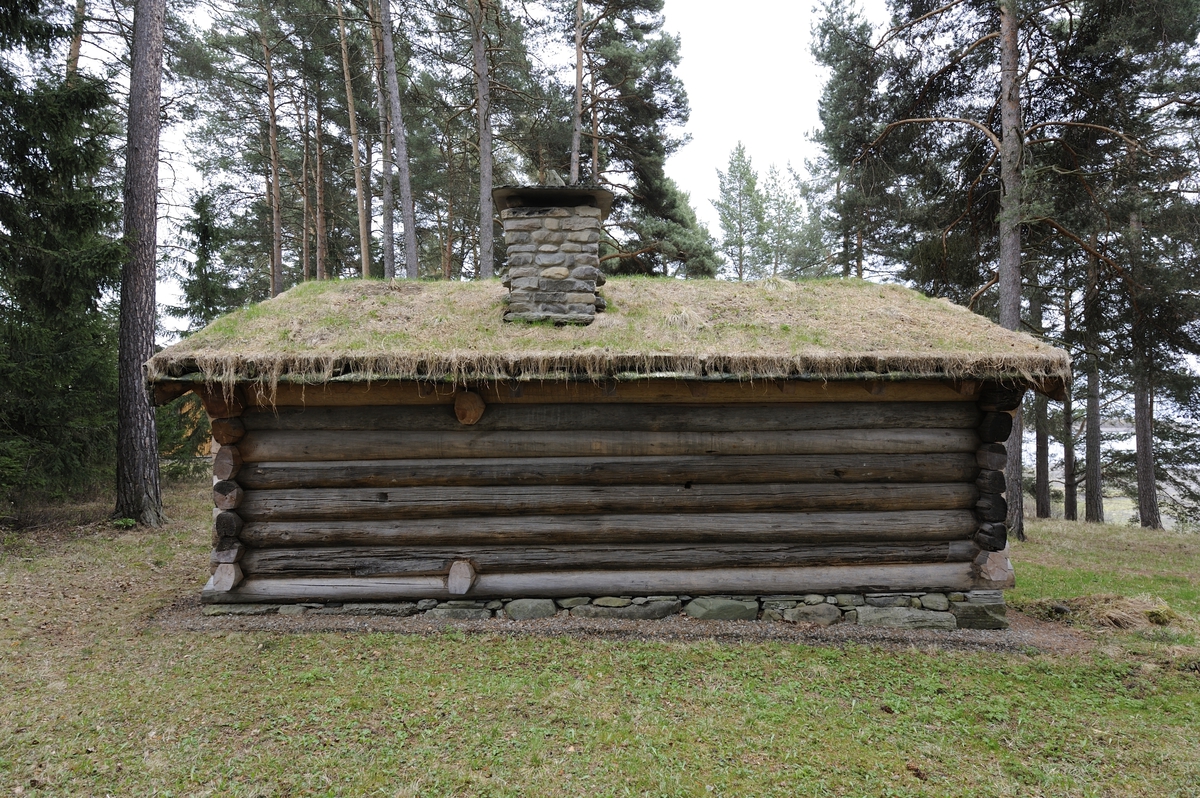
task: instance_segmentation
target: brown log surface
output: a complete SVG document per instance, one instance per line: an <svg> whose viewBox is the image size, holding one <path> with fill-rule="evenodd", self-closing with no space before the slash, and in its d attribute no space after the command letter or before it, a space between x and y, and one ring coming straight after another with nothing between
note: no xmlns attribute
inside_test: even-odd
<svg viewBox="0 0 1200 798"><path fill-rule="evenodd" d="M248 430L354 430L455 431L469 423L478 431L563 431L586 430L610 431L703 432L838 429L933 428L974 428L980 424L981 414L974 404L963 402L865 402L752 405L558 404L498 405L476 415L474 423L457 418L460 406L465 414L469 401L459 398L453 409L443 405L402 405L392 406L280 408L253 411L242 416ZM461 391L457 397L478 395Z"/></svg>
<svg viewBox="0 0 1200 798"><path fill-rule="evenodd" d="M979 524L971 510L921 510L917 511L869 512L757 513L563 515L526 517L483 517L380 521L307 521L246 523L239 538L249 546L258 548L345 545L515 545L733 542L830 543L908 541L945 541L971 538Z"/></svg>
<svg viewBox="0 0 1200 798"><path fill-rule="evenodd" d="M976 451L980 442L974 429L817 430L754 432L548 432L480 431L469 428L454 432L338 431L250 431L238 444L244 462L498 457L639 456L855 454L905 454Z"/></svg>
<svg viewBox="0 0 1200 798"><path fill-rule="evenodd" d="M718 567L817 565L893 562L970 562L979 551L971 540L909 544L815 545L775 544L634 544L618 548L602 545L560 546L437 547L433 546L393 547L339 547L254 550L242 556L241 566L248 575L284 575L362 576L410 574L447 574L454 562L469 560L479 573L601 568L621 570L651 568L692 569Z"/></svg>
<svg viewBox="0 0 1200 798"><path fill-rule="evenodd" d="M970 483L924 484L809 484L767 483L759 484L668 486L619 485L613 486L566 486L432 487L392 489L322 488L257 491L246 491L237 507L240 516L247 521L306 520L377 520L477 516L528 516L599 513L633 513L786 512L833 510L883 511L968 509L974 505L980 493Z"/></svg>
<svg viewBox="0 0 1200 798"><path fill-rule="evenodd" d="M912 455L822 455L643 457L611 458L578 457L558 458L492 458L358 461L264 462L245 465L237 479L247 489L322 487L413 487L417 486L633 484L652 485L696 483L721 484L779 482L829 483L850 482L971 482L979 472L974 453L939 453Z"/></svg>

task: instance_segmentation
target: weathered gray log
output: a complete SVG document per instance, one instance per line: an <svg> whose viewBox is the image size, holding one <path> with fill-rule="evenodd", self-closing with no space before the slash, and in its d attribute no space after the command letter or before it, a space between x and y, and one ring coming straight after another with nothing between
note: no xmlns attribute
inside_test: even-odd
<svg viewBox="0 0 1200 798"><path fill-rule="evenodd" d="M389 459L402 458L510 457L619 456L854 454L906 454L974 451L980 447L975 429L907 429L689 433L685 432L487 432L468 428L454 432L334 431L253 431L238 443L244 462Z"/></svg>
<svg viewBox="0 0 1200 798"><path fill-rule="evenodd" d="M582 429L604 431L746 431L897 428L970 428L978 426L981 416L977 406L968 402L868 402L822 403L786 405L621 405L590 404L488 405L486 418L477 418L474 429L493 431L569 431ZM349 430L460 431L462 424L456 417L459 392L453 409L446 405L402 405L394 406L281 408L247 413L243 418L248 430Z"/></svg>
<svg viewBox="0 0 1200 798"><path fill-rule="evenodd" d="M222 447L233 444L242 438L245 433L245 428L241 419L237 417L217 418L211 420L211 428L213 437Z"/></svg>
<svg viewBox="0 0 1200 798"><path fill-rule="evenodd" d="M978 429L981 440L987 442L1005 442L1011 434L1013 425L1013 416L1006 412L989 412L984 414L979 424Z"/></svg>
<svg viewBox="0 0 1200 798"><path fill-rule="evenodd" d="M975 482L976 486L981 492L999 494L1005 493L1006 488L1006 482L1004 470L980 470Z"/></svg>
<svg viewBox="0 0 1200 798"><path fill-rule="evenodd" d="M469 596L478 598L525 597L560 597L585 595L724 594L747 595L848 592L963 591L993 587L994 583L978 577L972 563L959 562L931 564L874 564L870 565L679 570L602 570L498 574L479 574ZM307 601L383 601L404 598L451 598L443 577L433 576L334 578L313 577L245 579L235 590L222 593L205 589L201 600L214 603L241 603Z"/></svg>
<svg viewBox="0 0 1200 798"><path fill-rule="evenodd" d="M1007 515L1007 503L1003 495L983 493L979 495L979 499L976 505L976 514L981 521L990 522L1001 522L1005 520Z"/></svg>
<svg viewBox="0 0 1200 798"><path fill-rule="evenodd" d="M243 581L244 575L238 563L219 563L214 569L210 580L206 588L210 589L215 592L228 592L234 588Z"/></svg>
<svg viewBox="0 0 1200 798"><path fill-rule="evenodd" d="M976 459L980 469L1003 471L1007 464L1007 449L1003 443L984 443L976 453Z"/></svg>
<svg viewBox="0 0 1200 798"><path fill-rule="evenodd" d="M238 475L243 465L242 459L238 448L233 445L223 445L214 456L213 473L218 480L230 480Z"/></svg>
<svg viewBox="0 0 1200 798"><path fill-rule="evenodd" d="M373 576L407 574L446 574L457 561L469 561L479 573L605 569L690 569L720 567L823 565L894 562L967 562L973 560L979 550L971 540L909 544L812 545L779 544L672 544L650 545L632 544L619 547L604 545L560 546L436 547L363 547L260 549L249 551L240 562L246 574L265 576Z"/></svg>
<svg viewBox="0 0 1200 798"><path fill-rule="evenodd" d="M971 538L979 524L971 510L880 512L593 515L458 518L391 521L258 522L245 524L240 538L251 547L277 547L339 545L542 545L576 543L603 544L669 542L764 542L822 543L906 541L942 541Z"/></svg>
<svg viewBox="0 0 1200 798"><path fill-rule="evenodd" d="M974 452L907 455L813 455L649 457L609 458L580 457L560 458L492 458L310 462L301 463L273 462L246 464L238 474L238 481L246 490L311 487L399 487L442 486L624 484L663 485L787 482L821 483L860 482L971 482L979 471Z"/></svg>
<svg viewBox="0 0 1200 798"><path fill-rule="evenodd" d="M389 489L313 488L246 492L237 507L245 521L308 520L375 520L471 516L550 515L595 513L724 512L788 512L833 510L887 511L968 509L975 504L979 491L970 483L926 484L764 484L668 486L560 486L432 487Z"/></svg>
<svg viewBox="0 0 1200 798"><path fill-rule="evenodd" d="M222 480L213 485L213 500L216 507L222 510L232 510L238 508L242 501L244 493L241 487L235 482L227 480Z"/></svg>
<svg viewBox="0 0 1200 798"><path fill-rule="evenodd" d="M988 522L982 524L974 537L976 544L985 551L1002 551L1007 544L1007 528L1004 522Z"/></svg>

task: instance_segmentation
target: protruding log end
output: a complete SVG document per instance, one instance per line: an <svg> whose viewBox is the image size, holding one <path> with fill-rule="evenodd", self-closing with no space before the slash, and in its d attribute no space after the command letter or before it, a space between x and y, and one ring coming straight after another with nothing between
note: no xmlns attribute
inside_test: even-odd
<svg viewBox="0 0 1200 798"><path fill-rule="evenodd" d="M981 524L980 528L974 537L975 543L985 551L1002 551L1007 545L1007 526L1002 522L998 523L991 522Z"/></svg>
<svg viewBox="0 0 1200 798"><path fill-rule="evenodd" d="M242 390L237 387L228 392L223 386L216 386L208 385L198 391L205 409L210 419L231 418L241 415L245 407L245 403Z"/></svg>
<svg viewBox="0 0 1200 798"><path fill-rule="evenodd" d="M477 393L469 391L460 391L455 393L454 410L458 421L465 425L473 425L479 421L487 407L484 401Z"/></svg>
<svg viewBox="0 0 1200 798"><path fill-rule="evenodd" d="M453 595L466 595L473 585L476 577L475 570L469 561L460 560L454 562L451 566L447 580L447 591Z"/></svg>
<svg viewBox="0 0 1200 798"><path fill-rule="evenodd" d="M976 504L975 511L977 518L983 522L1004 522L1007 516L1007 503L1003 495L983 493Z"/></svg>
<svg viewBox="0 0 1200 798"><path fill-rule="evenodd" d="M980 409L986 412L1007 412L1016 410L1020 405L1026 389L1022 387L1011 387L993 383L985 385L980 395L979 404Z"/></svg>
<svg viewBox="0 0 1200 798"><path fill-rule="evenodd" d="M241 419L236 417L228 418L214 418L211 423L212 434L214 439L223 447L234 444L244 436L245 428Z"/></svg>
<svg viewBox="0 0 1200 798"><path fill-rule="evenodd" d="M981 493L1003 494L1006 490L1006 480L1004 471L998 470L985 470L980 471L976 480L976 486Z"/></svg>
<svg viewBox="0 0 1200 798"><path fill-rule="evenodd" d="M1013 428L1013 416L1007 412L988 412L984 414L978 429L980 440L987 442L1004 442L1008 440Z"/></svg>
<svg viewBox="0 0 1200 798"><path fill-rule="evenodd" d="M214 519L213 542L214 549L225 550L240 545L238 541L244 525L243 519L235 512L214 508Z"/></svg>
<svg viewBox="0 0 1200 798"><path fill-rule="evenodd" d="M213 550L210 555L210 571L215 574L217 568L223 564L231 564L240 563L245 551L245 546L240 543L236 543L226 548Z"/></svg>
<svg viewBox="0 0 1200 798"><path fill-rule="evenodd" d="M213 487L213 495L214 505L221 510L233 510L239 506L243 497L243 490L237 483L229 480L223 480L216 483Z"/></svg>
<svg viewBox="0 0 1200 798"><path fill-rule="evenodd" d="M236 446L228 445L222 445L214 456L213 473L218 480L232 480L238 473L243 463L239 450Z"/></svg>
<svg viewBox="0 0 1200 798"><path fill-rule="evenodd" d="M210 580L209 585L214 592L227 592L232 590L245 578L239 564L235 563L222 563L217 565Z"/></svg>
<svg viewBox="0 0 1200 798"><path fill-rule="evenodd" d="M160 406L165 405L173 401L188 392L191 388L188 384L180 382L165 382L161 383L155 383L151 388L153 402L155 406Z"/></svg>
<svg viewBox="0 0 1200 798"><path fill-rule="evenodd" d="M999 471L1005 470L1007 466L1007 450L1004 444L998 443L987 443L980 446L976 453L977 464L983 469Z"/></svg>

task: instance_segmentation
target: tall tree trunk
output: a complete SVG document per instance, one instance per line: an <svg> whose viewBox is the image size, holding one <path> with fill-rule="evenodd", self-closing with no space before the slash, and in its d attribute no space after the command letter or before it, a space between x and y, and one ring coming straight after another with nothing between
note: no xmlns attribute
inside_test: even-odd
<svg viewBox="0 0 1200 798"><path fill-rule="evenodd" d="M999 231L998 279L999 287L999 318L1001 326L1011 330L1019 330L1021 297L1021 248L1020 227L1023 184L1021 142L1022 129L1020 100L1018 30L1019 18L1015 0L1000 0L1001 101L1001 180L1002 188L998 221ZM1018 540L1023 540L1022 412L1018 409L1015 415L1012 435L1007 442L1008 458L1006 481L1009 487L1007 525Z"/></svg>
<svg viewBox="0 0 1200 798"><path fill-rule="evenodd" d="M328 276L328 264L327 215L326 217L323 142L323 131L324 117L319 86L315 98L315 164L314 181L316 201L315 216L316 244L316 280L325 280Z"/></svg>
<svg viewBox="0 0 1200 798"><path fill-rule="evenodd" d="M337 6L339 34L349 122L349 128L356 193L356 202L360 243L361 277L366 280L370 275L370 222L360 149L354 93L345 22L342 3L338 0Z"/></svg>
<svg viewBox="0 0 1200 798"><path fill-rule="evenodd" d="M265 10L260 5L260 24L259 39L264 58L268 106L268 139L271 168L270 182L270 201L272 212L272 244L270 286L271 297L277 296L282 290L282 235L281 182L275 85L272 64L272 53L262 28L261 15L265 15Z"/></svg>
<svg viewBox="0 0 1200 798"><path fill-rule="evenodd" d="M303 143L301 177L302 213L302 256L303 280L308 281L312 275L311 267L312 205L310 198L310 186L309 182L311 141L310 133L311 121L308 92L302 87L303 104L302 109L303 118L301 126Z"/></svg>
<svg viewBox="0 0 1200 798"><path fill-rule="evenodd" d="M1152 378L1153 360L1150 350L1147 319L1143 309L1137 306L1135 293L1133 312L1132 358L1134 391L1136 460L1139 517L1142 528L1162 529L1162 524L1157 494L1154 457L1153 422L1153 382ZM1137 211L1130 212L1130 248L1133 256L1131 266L1135 276L1142 270L1142 224Z"/></svg>
<svg viewBox="0 0 1200 798"><path fill-rule="evenodd" d="M863 233L861 223L857 227L856 235L857 239L856 244L856 277L861 280L864 272L863 254Z"/></svg>
<svg viewBox="0 0 1200 798"><path fill-rule="evenodd" d="M1036 448L1035 465L1035 501L1037 518L1051 518L1050 478L1049 471L1049 440L1048 399L1040 393L1034 397L1034 419ZM1044 336L1044 319L1041 286L1031 289L1030 303L1030 318L1039 338Z"/></svg>
<svg viewBox="0 0 1200 798"><path fill-rule="evenodd" d="M600 139L599 126L599 106L597 102L597 80L596 73L593 68L590 72L590 85L589 98L591 129L591 171L590 182L597 185L601 183L599 157L599 143Z"/></svg>
<svg viewBox="0 0 1200 798"><path fill-rule="evenodd" d="M419 269L415 214L411 185L411 172L407 150L406 131L403 120L394 48L390 6L391 0L381 0L381 14L383 46L386 78L390 105L395 163L399 178L402 220L404 227L405 255L405 265L407 277L413 280L419 276Z"/></svg>
<svg viewBox="0 0 1200 798"><path fill-rule="evenodd" d="M478 276L486 279L493 276L494 245L493 241L494 217L492 192L493 182L493 136L490 109L490 78L485 36L487 0L470 0L467 13L470 18L472 46L477 93L477 106L480 171L480 229L479 233Z"/></svg>
<svg viewBox="0 0 1200 798"><path fill-rule="evenodd" d="M117 458L115 515L158 527L165 519L162 510L155 415L144 380L143 365L153 355L156 314L156 264L158 168L165 0L136 0L131 59L126 160L123 231L129 255L122 269L119 325Z"/></svg>
<svg viewBox="0 0 1200 798"><path fill-rule="evenodd" d="M395 280L395 259L393 173L391 129L385 87L386 82L381 29L377 16L371 28L376 60L376 98L380 120L381 158L381 229L384 271L384 279Z"/></svg>
<svg viewBox="0 0 1200 798"><path fill-rule="evenodd" d="M1064 520L1077 521L1078 513L1077 488L1078 483L1075 448L1075 434L1072 386L1068 385L1063 402L1063 426L1062 430L1064 482ZM1071 301L1071 291L1068 286L1064 292L1063 311L1063 324L1064 338L1070 340L1073 323Z"/></svg>
<svg viewBox="0 0 1200 798"><path fill-rule="evenodd" d="M1101 452L1100 385L1099 354L1099 263L1095 256L1089 255L1084 313L1085 333L1087 344L1087 363L1086 370L1087 392L1085 415L1085 520L1089 522L1103 523L1104 519ZM1092 235L1092 248L1096 249L1097 237Z"/></svg>
<svg viewBox="0 0 1200 798"><path fill-rule="evenodd" d="M72 37L66 67L66 76L68 81L77 74L80 54L86 19L86 0L76 0L73 23Z"/></svg>
<svg viewBox="0 0 1200 798"><path fill-rule="evenodd" d="M580 180L580 160L583 107L583 41L582 37L583 21L583 0L576 0L575 27L575 50L576 60L575 93L575 104L572 125L572 133L570 157L570 174L569 179L571 184L577 184Z"/></svg>

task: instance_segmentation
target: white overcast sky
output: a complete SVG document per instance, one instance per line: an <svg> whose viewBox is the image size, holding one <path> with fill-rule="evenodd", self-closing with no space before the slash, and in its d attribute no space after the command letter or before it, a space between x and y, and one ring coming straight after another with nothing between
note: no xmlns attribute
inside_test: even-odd
<svg viewBox="0 0 1200 798"><path fill-rule="evenodd" d="M693 139L669 160L668 172L690 196L701 218L715 235L719 231L711 201L717 197L717 168L724 170L731 152L739 140L744 143L758 173L763 174L772 162L782 170L789 161L798 170L817 153L808 135L819 125L817 104L825 76L810 55L811 32L816 14L810 0L791 2L784 0L665 0L665 29L681 37L682 62L677 71L690 98L691 116L687 130ZM860 0L864 15L878 25L888 19L883 0Z"/></svg>

